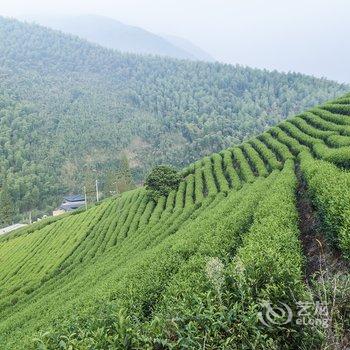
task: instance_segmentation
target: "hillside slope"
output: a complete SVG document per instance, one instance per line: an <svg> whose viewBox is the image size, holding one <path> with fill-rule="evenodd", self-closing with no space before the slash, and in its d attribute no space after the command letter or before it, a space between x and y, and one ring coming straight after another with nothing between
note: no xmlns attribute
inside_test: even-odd
<svg viewBox="0 0 350 350"><path fill-rule="evenodd" d="M314 105L335 97L348 90L347 86L298 74L285 74L252 69L244 67L123 54L94 45L80 39L38 26L31 25L0 17L0 96L12 103L0 106L0 167L2 171L1 187L6 184L15 204L16 211L22 213L34 209L51 210L66 193L80 193L83 186L92 187L97 176L104 194L109 193L105 186L107 172L117 172L122 153L129 158L135 181L141 182L149 168L158 163L169 163L179 167L183 167L199 158L239 142L263 131L280 120Z"/></svg>
<svg viewBox="0 0 350 350"><path fill-rule="evenodd" d="M266 348L273 349L318 349L333 346L344 349L348 346L350 323L348 262L350 258L349 192L350 176L350 94L339 99L308 111L281 123L249 141L197 161L182 171L183 180L177 190L155 202L149 199L144 188L127 192L86 211L65 217L49 220L0 238L1 280L0 301L0 347L4 349L42 348L49 349L65 348L138 349L236 349ZM276 318L268 327L259 320L267 302L275 305L286 304L295 317L289 322ZM309 213L304 213L300 203L308 199L319 221L306 229L302 222ZM297 323L298 305L296 301L310 305L311 322ZM312 316L320 302L332 316L318 314L322 322L317 323ZM314 275L308 274L312 260L318 257ZM306 249L305 236L315 244L312 251ZM323 241L321 249L316 243Z"/></svg>

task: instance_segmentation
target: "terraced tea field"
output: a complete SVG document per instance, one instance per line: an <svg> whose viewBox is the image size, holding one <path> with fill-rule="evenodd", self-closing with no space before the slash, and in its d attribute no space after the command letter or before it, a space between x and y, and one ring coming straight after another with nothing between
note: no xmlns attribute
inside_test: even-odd
<svg viewBox="0 0 350 350"><path fill-rule="evenodd" d="M299 205L303 197L307 197L318 220L317 234L321 233L342 267L342 278L347 279L350 252L350 94L285 121L243 144L199 160L182 171L183 180L177 190L155 202L148 197L145 188L140 188L105 201L86 211L39 223L0 238L0 349L132 349L248 349L253 348L270 349L321 348L332 342L344 347L350 325L348 293L344 294L342 308L327 327L293 323L277 323L268 328L258 320L262 299L273 304L285 303L295 311L295 301L305 300L314 305L318 298L307 286L312 280L318 283L320 278L306 275L307 267L313 257L303 244L303 214Z"/></svg>

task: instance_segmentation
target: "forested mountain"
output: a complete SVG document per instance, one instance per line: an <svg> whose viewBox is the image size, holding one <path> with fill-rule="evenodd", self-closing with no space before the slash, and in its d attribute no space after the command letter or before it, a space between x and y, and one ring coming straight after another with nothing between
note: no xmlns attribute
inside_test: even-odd
<svg viewBox="0 0 350 350"><path fill-rule="evenodd" d="M350 277L349 273L350 249L350 170L350 94L342 98L310 110L281 123L244 143L200 159L186 168L181 173L153 171L146 188L138 188L106 200L93 208L56 218L51 218L0 238L0 348L5 350L26 349L191 349L348 349L350 345ZM175 180L166 193L150 197L150 189L164 189L164 174L173 174L167 184Z"/></svg>
<svg viewBox="0 0 350 350"><path fill-rule="evenodd" d="M246 67L124 54L97 46L80 39L35 25L26 24L15 20L0 18L0 64L1 126L0 149L1 185L13 199L15 212L24 212L31 209L46 210L56 205L61 195L71 192L81 192L83 185L92 186L94 179L98 178L103 186L107 172L114 172L119 166L122 155L128 158L136 182L142 181L146 172L156 163L168 163L177 166L183 166L207 154L240 142L294 113L343 93L349 87L329 81L292 73L288 74L252 69Z"/></svg>
<svg viewBox="0 0 350 350"><path fill-rule="evenodd" d="M202 60L215 61L209 55L186 40L179 38L170 38L163 36L157 35L141 28L124 24L116 20L102 16L92 15L81 15L79 16L67 16L45 17L40 16L29 19L37 23L53 29L61 30L62 32L76 35L91 42L101 45L105 47L119 50L123 52L139 54L159 55L181 59Z"/></svg>

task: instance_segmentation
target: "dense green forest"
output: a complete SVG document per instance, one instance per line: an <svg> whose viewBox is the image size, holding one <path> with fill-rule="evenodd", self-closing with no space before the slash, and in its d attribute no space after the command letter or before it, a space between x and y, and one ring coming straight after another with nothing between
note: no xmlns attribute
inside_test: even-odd
<svg viewBox="0 0 350 350"><path fill-rule="evenodd" d="M156 167L147 181L147 185L105 200L92 208L56 218L50 218L0 238L0 349L194 349L347 349L350 344L350 278L348 266L350 259L350 170L350 94L342 98L282 122L248 141L202 158L177 173L166 167ZM269 314L266 304L273 308ZM153 197L155 189L161 191Z"/></svg>
<svg viewBox="0 0 350 350"><path fill-rule="evenodd" d="M342 94L349 87L329 81L292 73L285 74L216 63L193 62L171 59L124 54L97 46L80 39L38 26L23 23L10 19L0 18L0 150L1 188L7 203L10 197L13 208L6 212L23 213L33 210L45 211L54 208L63 194L82 191L84 185L92 187L96 177L104 187L119 169L123 159L127 159L136 183L142 182L148 170L156 164L168 163L176 167L181 167L201 157L240 142L262 131L281 120L306 108ZM109 185L104 194L111 192Z"/></svg>

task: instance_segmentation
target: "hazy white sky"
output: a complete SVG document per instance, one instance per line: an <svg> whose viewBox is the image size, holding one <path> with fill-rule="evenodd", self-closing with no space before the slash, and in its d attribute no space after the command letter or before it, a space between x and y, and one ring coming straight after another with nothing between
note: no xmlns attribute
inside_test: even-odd
<svg viewBox="0 0 350 350"><path fill-rule="evenodd" d="M204 49L217 59L224 62L242 64L256 67L286 71L296 71L331 78L343 82L350 82L350 0L177 0L51 0L0 0L0 14L17 17L25 15L51 14L97 14L112 17L125 23L142 27L156 33L165 33L181 36L190 40Z"/></svg>

